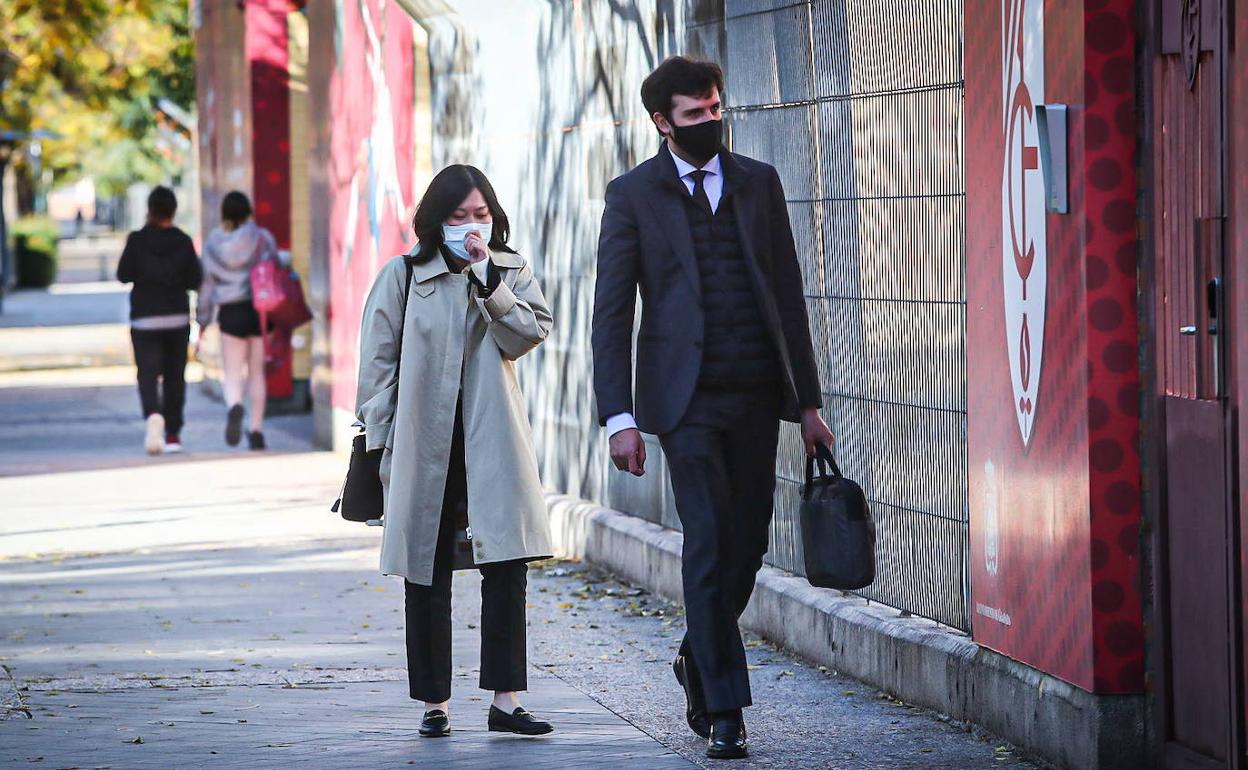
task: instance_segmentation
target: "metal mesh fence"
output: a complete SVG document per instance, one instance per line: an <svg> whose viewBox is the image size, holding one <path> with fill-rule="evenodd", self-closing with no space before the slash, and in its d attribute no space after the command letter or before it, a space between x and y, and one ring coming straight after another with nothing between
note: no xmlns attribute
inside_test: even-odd
<svg viewBox="0 0 1248 770"><path fill-rule="evenodd" d="M844 471L863 485L877 519L878 580L862 595L959 628L967 628L966 373L965 240L961 52L962 6L951 0L814 0L807 2L728 0L723 8L724 53L732 149L775 164L784 183L808 295L807 302L825 396L825 417L838 435L838 458ZM788 426L782 439L776 512L768 561L787 570L803 572L797 514L804 459L797 429Z"/></svg>
<svg viewBox="0 0 1248 770"><path fill-rule="evenodd" d="M588 335L593 289L593 257L605 183L655 152L658 141L635 95L641 80L664 56L677 51L719 60L726 70L732 148L777 166L785 187L804 278L828 421L838 436L838 457L845 472L862 484L872 502L879 529L879 578L864 596L965 629L967 552L965 354L965 240L961 62L962 0L659 0L652 2L590 0L544 5L538 35L540 87L526 135L501 145L487 157L501 195L517 202L515 238L534 254L557 320L552 338L521 365L544 483L678 529L669 478L657 441L650 437L648 473L641 479L609 470L602 430L594 424ZM779 480L768 562L802 573L797 511L804 456L797 428L785 425L777 471ZM520 162L511 182L498 172ZM505 130L515 130L517 117L508 112Z"/></svg>

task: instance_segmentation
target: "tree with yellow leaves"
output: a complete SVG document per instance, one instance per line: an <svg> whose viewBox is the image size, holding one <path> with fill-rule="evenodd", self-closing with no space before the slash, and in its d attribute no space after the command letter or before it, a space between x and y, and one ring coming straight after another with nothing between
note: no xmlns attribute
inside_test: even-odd
<svg viewBox="0 0 1248 770"><path fill-rule="evenodd" d="M105 192L119 192L133 181L159 181L171 171L156 145L156 99L165 98L189 110L194 104L194 53L186 0L5 0L0 3L0 128L20 135L39 130L54 132L58 138L43 141L42 163L58 179L71 179L84 173L93 176ZM29 189L18 195L20 208L29 209ZM23 168L26 185L35 182Z"/></svg>

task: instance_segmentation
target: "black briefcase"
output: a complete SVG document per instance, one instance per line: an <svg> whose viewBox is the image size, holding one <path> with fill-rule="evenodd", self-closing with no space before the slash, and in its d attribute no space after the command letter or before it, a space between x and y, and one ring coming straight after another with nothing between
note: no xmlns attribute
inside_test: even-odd
<svg viewBox="0 0 1248 770"><path fill-rule="evenodd" d="M859 589L872 584L875 574L875 529L863 491L857 483L843 476L829 448L819 444L817 454L807 459L806 482L802 492L800 519L806 577L813 586L846 590ZM816 463L819 467L819 475L815 475Z"/></svg>
<svg viewBox="0 0 1248 770"><path fill-rule="evenodd" d="M366 450L366 435L362 432L353 438L348 470L340 495L331 508L331 512L340 512L345 520L362 523L381 520L384 512L384 492L380 477L380 465L384 449Z"/></svg>

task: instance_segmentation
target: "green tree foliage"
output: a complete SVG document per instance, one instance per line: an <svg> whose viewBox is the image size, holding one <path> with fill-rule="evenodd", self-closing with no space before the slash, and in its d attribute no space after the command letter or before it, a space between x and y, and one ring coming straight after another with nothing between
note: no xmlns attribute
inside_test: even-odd
<svg viewBox="0 0 1248 770"><path fill-rule="evenodd" d="M167 98L188 110L194 103L194 47L189 25L187 0L1 0L0 5L0 128L22 131L45 129L61 135L59 139L44 141L43 163L60 180L69 180L85 173L94 176L107 192L120 190L133 181L159 181L168 169L168 160L157 148L156 100Z"/></svg>

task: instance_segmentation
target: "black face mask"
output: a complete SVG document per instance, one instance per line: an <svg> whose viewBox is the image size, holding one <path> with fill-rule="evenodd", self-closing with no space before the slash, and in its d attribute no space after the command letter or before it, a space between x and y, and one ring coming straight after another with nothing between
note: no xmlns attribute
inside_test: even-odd
<svg viewBox="0 0 1248 770"><path fill-rule="evenodd" d="M672 138L678 146L701 164L707 162L719 152L722 147L723 131L723 124L721 119L714 119L687 126L673 126Z"/></svg>

